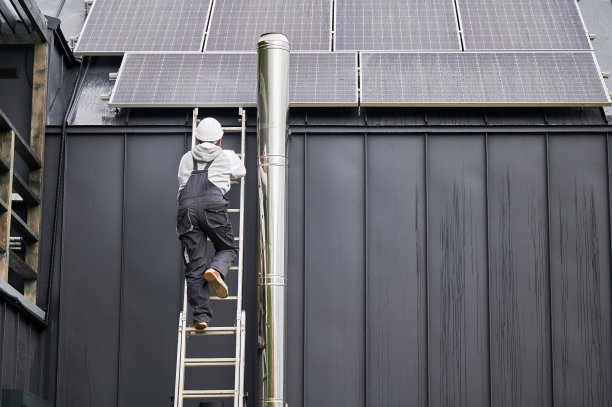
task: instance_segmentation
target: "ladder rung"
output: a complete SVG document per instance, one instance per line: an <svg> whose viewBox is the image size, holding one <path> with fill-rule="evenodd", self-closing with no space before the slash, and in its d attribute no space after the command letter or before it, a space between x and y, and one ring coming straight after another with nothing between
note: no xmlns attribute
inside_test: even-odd
<svg viewBox="0 0 612 407"><path fill-rule="evenodd" d="M236 271L238 270L238 266L232 266L228 269L231 271Z"/></svg>
<svg viewBox="0 0 612 407"><path fill-rule="evenodd" d="M199 399L222 398L233 398L236 394L235 390L183 390L183 399Z"/></svg>
<svg viewBox="0 0 612 407"><path fill-rule="evenodd" d="M185 358L185 367L199 367L220 366L235 366L236 360L235 358Z"/></svg>
<svg viewBox="0 0 612 407"><path fill-rule="evenodd" d="M242 127L223 127L223 131L226 132L240 132L242 131Z"/></svg>
<svg viewBox="0 0 612 407"><path fill-rule="evenodd" d="M228 213L239 213L240 211L240 209L228 209Z"/></svg>
<svg viewBox="0 0 612 407"><path fill-rule="evenodd" d="M239 237L234 237L234 241L239 241ZM207 237L207 242L211 242L210 238Z"/></svg>
<svg viewBox="0 0 612 407"><path fill-rule="evenodd" d="M234 180L230 182L232 186L233 185L237 185L240 184L241 181L235 180ZM242 178L241 179L242 181Z"/></svg>
<svg viewBox="0 0 612 407"><path fill-rule="evenodd" d="M236 331L236 327L211 327L204 330L198 330L192 327L186 328L186 334L189 336L215 336L230 335L234 335Z"/></svg>
<svg viewBox="0 0 612 407"><path fill-rule="evenodd" d="M212 301L234 301L238 299L238 297L236 296L229 296L224 298L220 298L216 296L211 296L209 299Z"/></svg>

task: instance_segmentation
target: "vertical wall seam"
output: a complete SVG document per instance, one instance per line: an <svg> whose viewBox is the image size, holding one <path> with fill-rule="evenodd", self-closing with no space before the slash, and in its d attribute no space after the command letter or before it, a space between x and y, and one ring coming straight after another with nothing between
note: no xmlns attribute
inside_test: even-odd
<svg viewBox="0 0 612 407"><path fill-rule="evenodd" d="M424 247L425 267L424 274L425 308L425 338L424 349L425 353L424 357L425 369L425 400L426 406L430 406L429 365L429 286L428 282L429 272L429 219L428 215L429 201L428 197L429 189L428 185L429 181L428 172L428 142L429 136L426 132L423 137L424 145L424 170L425 206L424 210L425 222L425 238Z"/></svg>
<svg viewBox="0 0 612 407"><path fill-rule="evenodd" d="M39 342L38 346L39 350L39 357L38 382L38 389L37 387L38 394L41 398L46 399L45 390L44 379L42 374L46 367L45 361L46 359L46 347L47 343L46 338L50 329L48 328L43 331L37 331Z"/></svg>
<svg viewBox="0 0 612 407"><path fill-rule="evenodd" d="M612 200L611 196L610 175L610 154L609 133L605 133L606 143L606 175L608 194L607 192L608 206L608 231L609 251L608 266L610 267L612 264L612 209L611 204ZM612 281L609 289L612 293ZM612 363L609 359L607 363Z"/></svg>
<svg viewBox="0 0 612 407"><path fill-rule="evenodd" d="M61 213L61 231L59 264L58 271L59 269L57 319L57 342L55 356L55 384L53 400L54 400L53 406L59 406L58 400L59 394L61 371L60 354L62 335L61 327L62 309L62 300L61 296L63 284L63 278L64 274L63 270L65 246L66 207L67 185L66 181L69 157L67 153L68 150L70 137L66 134L64 150L66 153L63 162L62 198ZM90 68L88 64L87 69Z"/></svg>
<svg viewBox="0 0 612 407"><path fill-rule="evenodd" d="M2 318L0 322L0 327L3 329L0 333L0 387L2 386L4 369L3 370L5 336L6 331L7 333L6 320L6 316L7 306L6 302L2 302L2 308L0 308L0 312L2 313ZM0 397L0 407L2 404L2 397Z"/></svg>
<svg viewBox="0 0 612 407"><path fill-rule="evenodd" d="M12 371L14 372L13 377L12 384L12 388L17 388L18 376L17 371L17 367L19 356L19 345L20 317L20 313L16 312L15 324L14 331L14 351L15 355L13 359L13 366Z"/></svg>
<svg viewBox="0 0 612 407"><path fill-rule="evenodd" d="M302 214L303 230L303 237L302 246L304 263L302 266L302 306L301 310L302 324L302 347L301 351L302 367L302 387L301 391L302 407L305 407L305 391L304 382L306 373L305 370L305 339L306 333L305 329L306 317L305 313L306 289L306 242L307 235L306 231L307 227L306 214L306 165L307 159L306 148L306 141L307 135L303 134L303 184L302 188L303 194L303 210Z"/></svg>
<svg viewBox="0 0 612 407"><path fill-rule="evenodd" d="M120 250L119 289L118 326L117 370L117 379L116 384L117 388L116 395L116 405L120 406L121 376L121 350L122 328L123 289L125 262L124 248L125 238L126 199L126 183L127 161L127 133L124 133L123 169L122 172L122 187L121 222Z"/></svg>
<svg viewBox="0 0 612 407"><path fill-rule="evenodd" d="M308 246L307 242L308 232L308 154L308 136L305 132L304 137L304 191L304 220L304 226L303 230L304 234L303 247L304 254L303 283L303 338L302 361L302 379L303 383L302 396L302 406L305 407L306 403L307 376L306 368L307 332L307 298L308 266Z"/></svg>
<svg viewBox="0 0 612 407"><path fill-rule="evenodd" d="M490 214L489 207L489 156L488 133L484 133L484 149L485 171L485 211L486 237L485 241L486 247L486 289L487 305L486 309L487 317L487 330L486 330L488 339L487 341L488 375L488 405L491 405L492 395L492 371L493 373L491 358L491 298L490 294L491 290L490 285L490 245L489 240L490 236L489 223Z"/></svg>
<svg viewBox="0 0 612 407"><path fill-rule="evenodd" d="M363 292L364 300L364 368L363 374L364 392L364 405L367 405L368 401L368 373L367 375L369 365L368 350L368 295L368 144L368 138L367 133L364 133L363 143L364 149L363 157L364 161L364 190L363 200L364 206L364 233L363 240L364 248L363 252L364 270L364 274L363 278L364 284Z"/></svg>
<svg viewBox="0 0 612 407"><path fill-rule="evenodd" d="M554 376L555 372L554 367L554 349L553 326L553 315L552 292L552 272L551 245L550 220L551 205L550 204L550 168L549 164L550 160L549 153L549 134L545 132L545 159L546 181L546 195L547 217L547 231L548 267L548 290L549 338L550 378L550 395L550 405L554 407L555 402L554 395Z"/></svg>
<svg viewBox="0 0 612 407"><path fill-rule="evenodd" d="M26 354L27 359L25 377L25 382L24 386L29 392L38 395L37 390L34 390L32 384L30 380L31 376L31 370L33 358L30 358L31 354L30 354L32 347L32 324L28 320L27 329L27 349L26 347L27 356Z"/></svg>

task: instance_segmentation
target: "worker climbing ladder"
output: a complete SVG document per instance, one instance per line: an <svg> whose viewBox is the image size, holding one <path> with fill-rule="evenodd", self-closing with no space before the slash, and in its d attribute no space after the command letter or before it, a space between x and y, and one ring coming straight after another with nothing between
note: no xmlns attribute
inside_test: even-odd
<svg viewBox="0 0 612 407"><path fill-rule="evenodd" d="M198 330L187 326L188 305L187 300L186 283L184 287L183 308L179 315L178 337L174 405L176 407L182 407L184 399L205 399L234 398L234 407L242 407L244 403L244 365L245 343L245 313L242 309L243 252L245 184L244 186L244 177L231 183L240 185L240 205L238 209L230 208L228 213L239 213L239 233L236 239L239 245L239 252L237 258L237 265L230 267L230 271L237 271L237 294L222 299L216 296L211 296L210 301L236 301L236 318L234 326L220 327L209 327L204 330ZM222 390L184 390L186 368L195 367L220 367L222 366L234 366L235 375L234 384L234 389ZM186 347L189 340L195 337L222 336L235 336L235 356L230 358L186 358ZM241 150L238 155L244 162L246 148L246 113L241 107L239 111L241 127L223 127L224 133L241 133ZM193 115L192 148L195 144L195 131L198 124L198 109L194 108Z"/></svg>

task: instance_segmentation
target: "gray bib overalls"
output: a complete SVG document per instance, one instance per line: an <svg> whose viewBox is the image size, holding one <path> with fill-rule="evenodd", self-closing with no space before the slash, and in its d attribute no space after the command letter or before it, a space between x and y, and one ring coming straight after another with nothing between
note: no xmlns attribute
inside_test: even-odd
<svg viewBox="0 0 612 407"><path fill-rule="evenodd" d="M229 202L219 188L208 180L208 170L214 160L207 163L202 170L198 170L198 163L194 158L193 163L194 169L179 196L179 207L176 227L182 247L182 254L185 265L185 277L187 285L188 302L192 306L194 323L211 321L213 315L209 305L209 287L203 275L208 268L214 269L220 273L224 279L232 262L238 253L238 249L235 242L227 209ZM207 236L214 245L215 252L210 264L206 265L206 258Z"/></svg>

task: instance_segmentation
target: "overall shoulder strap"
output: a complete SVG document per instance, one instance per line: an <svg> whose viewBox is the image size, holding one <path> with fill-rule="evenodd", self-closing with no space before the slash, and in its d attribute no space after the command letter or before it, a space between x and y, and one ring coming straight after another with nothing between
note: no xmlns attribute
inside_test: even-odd
<svg viewBox="0 0 612 407"><path fill-rule="evenodd" d="M193 167L193 171L197 171L198 170L197 161L193 157L192 155Z"/></svg>

